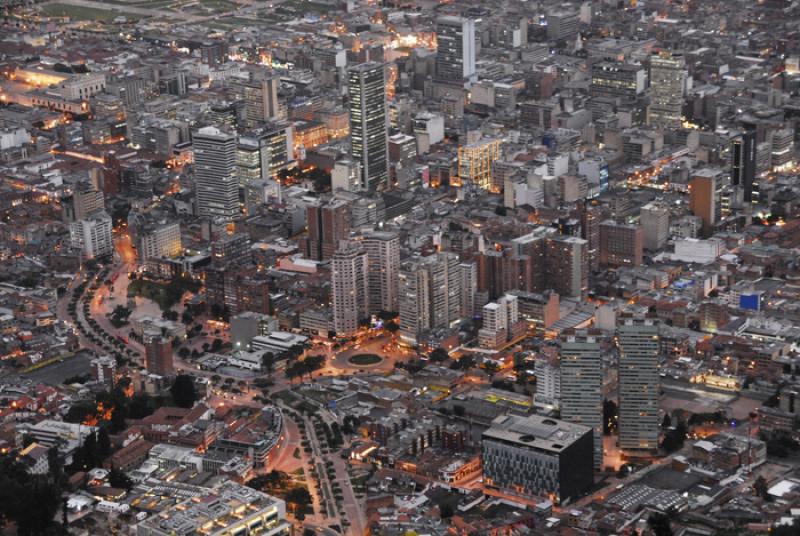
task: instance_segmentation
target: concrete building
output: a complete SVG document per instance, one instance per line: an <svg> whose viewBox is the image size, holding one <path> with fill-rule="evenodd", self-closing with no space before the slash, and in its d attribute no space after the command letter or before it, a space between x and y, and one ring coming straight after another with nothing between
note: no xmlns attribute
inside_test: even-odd
<svg viewBox="0 0 800 536"><path fill-rule="evenodd" d="M70 224L70 239L72 247L80 250L83 258L88 259L111 256L114 252L113 235L113 224L112 219L104 210L88 215L86 219L79 220Z"/></svg>
<svg viewBox="0 0 800 536"><path fill-rule="evenodd" d="M110 356L100 356L90 360L90 370L93 380L100 384L104 385L109 389L113 388L115 382L116 364L116 360Z"/></svg>
<svg viewBox="0 0 800 536"><path fill-rule="evenodd" d="M148 225L141 229L137 229L136 236L137 259L141 264L150 259L155 259L165 257L174 257L180 255L182 251L181 234L180 223L176 221L166 221Z"/></svg>
<svg viewBox="0 0 800 536"><path fill-rule="evenodd" d="M556 235L549 237L546 241L546 263L548 268L547 279L551 282L548 286L562 296L575 297L581 297L588 289L588 241L574 236L566 236Z"/></svg>
<svg viewBox="0 0 800 536"><path fill-rule="evenodd" d="M367 253L358 244L349 244L334 254L331 260L331 280L334 330L338 336L351 336L357 331L361 320L369 316L369 280L368 276L369 264Z"/></svg>
<svg viewBox="0 0 800 536"><path fill-rule="evenodd" d="M88 181L81 181L76 183L72 195L68 198L62 201L62 205L65 222L73 222L85 219L91 214L105 209L104 196L103 192L99 191Z"/></svg>
<svg viewBox="0 0 800 536"><path fill-rule="evenodd" d="M250 80L242 84L242 90L245 107L245 114L247 123L254 126L261 122L269 121L278 118L280 112L278 100L278 91L280 84L280 77L276 74L265 72L255 76L251 76Z"/></svg>
<svg viewBox="0 0 800 536"><path fill-rule="evenodd" d="M643 248L650 251L657 251L663 248L669 238L670 221L669 218L669 210L665 207L655 203L650 203L641 208L640 214L640 220L643 237Z"/></svg>
<svg viewBox="0 0 800 536"><path fill-rule="evenodd" d="M584 332L562 335L560 358L560 417L566 421L587 426L593 429L594 461L594 470L602 470L603 452L603 381L601 348L598 340L593 336Z"/></svg>
<svg viewBox="0 0 800 536"><path fill-rule="evenodd" d="M195 187L197 200L197 215L206 219L219 218L229 222L239 216L239 184L237 168L237 147L236 136L225 132L215 127L205 127L193 133Z"/></svg>
<svg viewBox="0 0 800 536"><path fill-rule="evenodd" d="M438 79L445 81L460 82L473 76L475 72L476 51L475 46L475 23L473 19L451 16L440 16L436 22L437 45L436 62L436 75Z"/></svg>
<svg viewBox="0 0 800 536"><path fill-rule="evenodd" d="M650 320L623 319L623 324L618 327L617 333L620 352L619 363L619 447L626 451L652 452L658 449L659 429L659 399L660 395L659 354L660 348L659 327Z"/></svg>
<svg viewBox="0 0 800 536"><path fill-rule="evenodd" d="M599 265L609 267L636 266L641 265L643 260L643 234L640 227L633 225L618 224L612 220L601 222L599 228Z"/></svg>
<svg viewBox="0 0 800 536"><path fill-rule="evenodd" d="M339 189L352 192L363 190L361 164L351 159L343 159L336 162L331 173L331 179L332 189L334 192Z"/></svg>
<svg viewBox="0 0 800 536"><path fill-rule="evenodd" d="M368 263L367 273L369 305L369 313L374 314L382 310L387 311L397 312L399 307L398 280L400 265L400 239L398 234L393 232L373 231L361 237L359 241L367 255Z"/></svg>
<svg viewBox="0 0 800 536"><path fill-rule="evenodd" d="M410 345L415 345L422 331L434 328L453 327L461 320L461 273L458 256L452 253L441 252L401 264L399 275L399 307L401 330L401 340Z"/></svg>
<svg viewBox="0 0 800 536"><path fill-rule="evenodd" d="M648 110L648 124L669 128L679 128L681 125L685 86L688 75L685 66L684 57L666 51L662 51L650 57L650 95L651 101Z"/></svg>
<svg viewBox="0 0 800 536"><path fill-rule="evenodd" d="M293 532L293 527L286 519L286 509L284 501L228 480L217 488L209 491L196 498L177 502L174 506L138 523L135 530L136 536L190 536L201 533L210 536L225 536L229 535L290 536Z"/></svg>
<svg viewBox="0 0 800 536"><path fill-rule="evenodd" d="M719 171L711 169L703 169L695 172L691 179L689 184L690 192L690 209L694 215L700 217L703 223L702 233L704 238L710 237L713 234L714 226L718 218L719 207L718 194Z"/></svg>
<svg viewBox="0 0 800 536"><path fill-rule="evenodd" d="M145 349L145 367L149 372L163 376L167 376L174 373L173 355L172 341L168 338L158 334L145 333L143 338Z"/></svg>
<svg viewBox="0 0 800 536"><path fill-rule="evenodd" d="M590 488L593 482L593 446L592 428L538 415L527 416L503 415L493 420L491 427L484 432L481 439L484 483L491 496L493 489L504 495L519 496L523 498L546 497L558 505L575 498Z"/></svg>
<svg viewBox="0 0 800 536"><path fill-rule="evenodd" d="M591 76L590 93L592 97L618 98L627 101L632 101L644 93L646 85L646 72L643 66L618 62L604 62L594 63L591 67Z"/></svg>
<svg viewBox="0 0 800 536"><path fill-rule="evenodd" d="M308 235L306 241L306 256L313 260L329 260L339 248L341 241L349 237L351 226L351 220L350 207L348 201L336 198L324 203L309 204L307 208L307 223Z"/></svg>

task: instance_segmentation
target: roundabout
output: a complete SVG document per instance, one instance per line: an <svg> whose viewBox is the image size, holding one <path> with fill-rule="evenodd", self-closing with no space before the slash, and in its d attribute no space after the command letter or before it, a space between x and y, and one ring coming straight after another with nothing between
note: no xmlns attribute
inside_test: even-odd
<svg viewBox="0 0 800 536"><path fill-rule="evenodd" d="M351 365L359 367L369 367L377 365L381 363L384 359L380 356L376 354L368 353L361 353L359 354L355 354L347 358L347 362Z"/></svg>

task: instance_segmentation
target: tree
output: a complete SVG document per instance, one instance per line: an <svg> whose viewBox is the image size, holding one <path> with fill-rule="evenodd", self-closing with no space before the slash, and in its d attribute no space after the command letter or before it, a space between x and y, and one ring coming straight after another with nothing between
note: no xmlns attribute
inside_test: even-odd
<svg viewBox="0 0 800 536"><path fill-rule="evenodd" d="M108 481L110 486L114 488L124 489L129 491L133 488L133 483L131 479L123 472L116 468L112 468L108 475Z"/></svg>
<svg viewBox="0 0 800 536"><path fill-rule="evenodd" d="M170 389L173 401L178 407L185 408L192 408L197 398L196 388L192 377L185 375L178 375L175 380Z"/></svg>
<svg viewBox="0 0 800 536"><path fill-rule="evenodd" d="M753 485L753 491L755 495L761 498L766 501L768 501L770 497L768 490L768 484L764 476L760 475L755 481Z"/></svg>
<svg viewBox="0 0 800 536"><path fill-rule="evenodd" d="M432 351L429 356L430 360L436 362L441 362L446 361L449 357L448 353L444 348L438 347Z"/></svg>
<svg viewBox="0 0 800 536"><path fill-rule="evenodd" d="M271 352L267 351L262 355L262 359L261 364L263 370L270 376L271 376L274 370L275 360L275 355Z"/></svg>
<svg viewBox="0 0 800 536"><path fill-rule="evenodd" d="M666 433L661 445L669 454L682 448L686 439L687 427L685 423L681 421L675 428L670 430Z"/></svg>
<svg viewBox="0 0 800 536"><path fill-rule="evenodd" d="M191 354L191 350L189 348L185 347L181 347L177 352L177 353L180 358L185 359L189 358Z"/></svg>
<svg viewBox="0 0 800 536"><path fill-rule="evenodd" d="M669 414L665 413L661 426L663 429L667 429L671 427L671 418Z"/></svg>
<svg viewBox="0 0 800 536"><path fill-rule="evenodd" d="M671 528L669 517L665 514L656 512L652 514L647 521L648 525L655 535L656 536L672 536L673 532Z"/></svg>
<svg viewBox="0 0 800 536"><path fill-rule="evenodd" d="M603 404L603 431L605 435L609 435L616 431L618 419L618 409L617 405L614 401L606 399Z"/></svg>
<svg viewBox="0 0 800 536"><path fill-rule="evenodd" d="M286 502L294 507L295 511L303 508L311 504L312 500L310 493L305 487L295 487L288 491L284 497Z"/></svg>
<svg viewBox="0 0 800 536"><path fill-rule="evenodd" d="M218 352L222 349L223 343L222 339L218 338L215 338L212 342L211 347L211 351L214 352Z"/></svg>
<svg viewBox="0 0 800 536"><path fill-rule="evenodd" d="M439 504L440 516L443 519L448 519L452 518L454 514L454 510L451 505L446 503Z"/></svg>
<svg viewBox="0 0 800 536"><path fill-rule="evenodd" d="M98 433L98 439L97 443L99 455L104 459L111 454L112 447L108 431L107 431L106 427L101 427Z"/></svg>
<svg viewBox="0 0 800 536"><path fill-rule="evenodd" d="M389 321L384 325L384 329L385 329L393 335L397 333L399 331L400 327L397 322L393 321Z"/></svg>

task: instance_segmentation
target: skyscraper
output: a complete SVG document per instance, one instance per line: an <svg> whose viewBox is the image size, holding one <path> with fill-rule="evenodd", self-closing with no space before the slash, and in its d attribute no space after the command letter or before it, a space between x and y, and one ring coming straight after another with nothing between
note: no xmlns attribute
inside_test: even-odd
<svg viewBox="0 0 800 536"><path fill-rule="evenodd" d="M650 91L651 101L648 111L648 124L671 128L679 128L681 124L685 82L687 75L683 56L671 54L667 51L662 51L650 57Z"/></svg>
<svg viewBox="0 0 800 536"><path fill-rule="evenodd" d="M349 237L351 226L350 204L344 199L333 199L328 202L308 205L307 210L307 221L308 235L306 241L306 257L313 260L329 260L340 246L340 242Z"/></svg>
<svg viewBox="0 0 800 536"><path fill-rule="evenodd" d="M660 392L659 353L660 342L658 325L647 319L632 319L628 318L618 329L618 342L620 351L618 376L619 390L619 445L623 450L638 451L652 451L658 448L659 428L659 396Z"/></svg>
<svg viewBox="0 0 800 536"><path fill-rule="evenodd" d="M475 24L473 20L466 18L451 16L442 16L437 19L437 40L436 75L440 80L461 82L475 74Z"/></svg>
<svg viewBox="0 0 800 536"><path fill-rule="evenodd" d="M558 292L561 296L580 297L588 290L588 242L578 237L555 235L548 238L546 242L546 254L545 261L548 269L545 280L550 282L548 287Z"/></svg>
<svg viewBox="0 0 800 536"><path fill-rule="evenodd" d="M360 320L368 316L369 312L368 269L368 260L367 255L359 245L354 243L348 243L334 254L331 260L331 276L334 329L338 336L348 336L354 334L358 329Z"/></svg>
<svg viewBox="0 0 800 536"><path fill-rule="evenodd" d="M441 252L405 263L400 267L399 280L399 307L401 330L401 339L410 344L416 344L419 336L425 329L451 327L461 319L461 284L462 276L457 254Z"/></svg>
<svg viewBox="0 0 800 536"><path fill-rule="evenodd" d="M398 299L398 279L400 263L400 240L398 234L393 232L374 231L367 234L360 240L368 258L369 313L376 313L382 310L397 312L399 304Z"/></svg>
<svg viewBox="0 0 800 536"><path fill-rule="evenodd" d="M236 136L225 132L215 127L205 127L193 133L195 183L198 215L203 218L221 218L228 221L235 219L240 213L239 202L239 183L237 173L237 145Z"/></svg>
<svg viewBox="0 0 800 536"><path fill-rule="evenodd" d="M268 73L261 73L260 76L254 76L248 81L243 84L243 94L245 106L245 114L247 123L252 126L262 122L278 118L279 114L278 91L280 83L280 79L276 74Z"/></svg>
<svg viewBox="0 0 800 536"><path fill-rule="evenodd" d="M361 163L362 168L363 184L370 190L386 188L388 181L388 139L384 65L375 61L354 66L348 70L348 84L350 123L352 157Z"/></svg>
<svg viewBox="0 0 800 536"><path fill-rule="evenodd" d="M584 332L562 335L560 367L560 402L561 418L567 421L591 427L594 433L594 465L596 470L602 469L603 451L603 401L602 378L602 360L599 343L595 337Z"/></svg>
<svg viewBox="0 0 800 536"><path fill-rule="evenodd" d="M702 235L706 238L710 237L713 233L714 226L717 220L717 213L719 209L719 205L717 201L718 172L711 169L700 169L692 177L689 184L690 192L690 209L694 215L700 217L703 223Z"/></svg>
<svg viewBox="0 0 800 536"><path fill-rule="evenodd" d="M753 194L756 172L756 161L757 133L755 129L748 129L732 140L730 152L731 156L731 184L739 189L742 193L742 200L746 203L752 203L753 199Z"/></svg>

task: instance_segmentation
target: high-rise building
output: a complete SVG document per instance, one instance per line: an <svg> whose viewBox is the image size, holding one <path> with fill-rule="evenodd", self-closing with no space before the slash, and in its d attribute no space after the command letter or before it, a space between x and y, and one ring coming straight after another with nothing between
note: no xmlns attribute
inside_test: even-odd
<svg viewBox="0 0 800 536"><path fill-rule="evenodd" d="M88 181L80 181L75 184L74 190L72 196L62 201L64 222L73 222L84 219L91 214L105 209L104 198L103 192L99 191Z"/></svg>
<svg viewBox="0 0 800 536"><path fill-rule="evenodd" d="M546 259L547 269L546 278L549 282L548 288L555 290L560 296L581 297L588 289L588 241L574 236L553 235L546 240Z"/></svg>
<svg viewBox="0 0 800 536"><path fill-rule="evenodd" d="M114 358L110 356L100 356L91 360L90 365L92 378L97 382L104 385L109 389L113 388L115 382L116 362Z"/></svg>
<svg viewBox="0 0 800 536"><path fill-rule="evenodd" d="M506 294L495 302L488 303L482 308L483 325L478 334L479 345L483 348L493 349L501 346L510 341L515 340L525 334L526 323L519 321L519 313L518 296L510 294Z"/></svg>
<svg viewBox="0 0 800 536"><path fill-rule="evenodd" d="M246 266L250 264L252 260L251 245L249 237L246 233L234 233L232 234L224 235L212 241L211 248L211 263L216 268L228 268Z"/></svg>
<svg viewBox="0 0 800 536"><path fill-rule="evenodd" d="M237 145L236 136L225 132L215 127L204 127L193 133L195 186L197 199L197 212L200 217L209 219L218 218L229 221L234 219L240 214L239 199L239 183L237 171Z"/></svg>
<svg viewBox="0 0 800 536"><path fill-rule="evenodd" d="M742 194L742 200L748 204L753 203L757 198L754 199L753 193L756 186L757 135L756 128L747 128L743 133L735 137L731 142L730 154L731 160L731 184L737 188Z"/></svg>
<svg viewBox="0 0 800 536"><path fill-rule="evenodd" d="M643 248L650 251L657 251L664 247L669 237L669 211L666 207L656 203L650 203L641 208L640 214L640 219L643 235Z"/></svg>
<svg viewBox="0 0 800 536"><path fill-rule="evenodd" d="M376 62L369 62L351 67L348 71L348 86L350 121L351 148L353 159L359 161L362 169L362 184L370 190L382 189L388 186L388 131L384 65Z"/></svg>
<svg viewBox="0 0 800 536"><path fill-rule="evenodd" d="M360 163L350 159L343 159L336 162L331 173L331 185L334 192L338 189L349 191L359 191L364 189L362 183L362 175Z"/></svg>
<svg viewBox="0 0 800 536"><path fill-rule="evenodd" d="M425 329L451 327L461 320L461 272L458 255L448 252L441 252L401 264L399 276L399 308L402 340L411 345L416 344L419 336Z"/></svg>
<svg viewBox="0 0 800 536"><path fill-rule="evenodd" d="M707 238L713 235L714 226L717 221L718 212L720 208L717 197L718 177L719 173L715 170L711 169L702 169L696 171L692 177L689 184L690 192L690 209L694 215L700 217L703 223L703 227L702 231L703 237Z"/></svg>
<svg viewBox="0 0 800 536"><path fill-rule="evenodd" d="M593 97L619 98L628 101L633 101L645 91L646 73L642 65L604 61L593 64L591 68L591 77L590 92Z"/></svg>
<svg viewBox="0 0 800 536"><path fill-rule="evenodd" d="M601 216L599 207L596 207L584 202L579 202L578 208L581 224L581 237L587 241L587 260L590 272L596 270L599 264L599 249L600 245L599 232L599 227Z"/></svg>
<svg viewBox="0 0 800 536"><path fill-rule="evenodd" d="M551 40L568 40L576 37L579 31L580 19L580 15L578 11L564 10L555 10L546 14L547 30L547 37Z"/></svg>
<svg viewBox="0 0 800 536"><path fill-rule="evenodd" d="M673 54L666 51L661 51L656 55L652 55L650 59L650 91L651 101L648 111L648 124L669 128L680 128L681 124L684 92L687 75L684 59L681 55Z"/></svg>
<svg viewBox="0 0 800 536"><path fill-rule="evenodd" d="M360 320L369 316L368 258L361 246L355 243L347 243L334 254L331 260L331 278L333 313L333 328L338 336L350 336L358 330Z"/></svg>
<svg viewBox="0 0 800 536"><path fill-rule="evenodd" d="M348 238L351 227L351 217L349 204L346 200L336 198L327 202L308 205L307 210L307 220L308 236L306 240L306 257L317 261L330 259L340 246L340 242Z"/></svg>
<svg viewBox="0 0 800 536"><path fill-rule="evenodd" d="M275 179L279 171L292 167L294 163L294 136L293 127L290 123L280 122L278 123L269 123L264 127L246 134L240 137L237 149L237 172L240 185L245 187L262 179Z"/></svg>
<svg viewBox="0 0 800 536"><path fill-rule="evenodd" d="M398 312L399 303L398 296L398 279L400 264L400 240L397 233L382 231L374 231L363 236L360 241L368 258L368 278L369 312L374 314L382 310Z"/></svg>
<svg viewBox="0 0 800 536"><path fill-rule="evenodd" d="M252 127L260 122L269 121L278 118L279 114L278 91L280 84L280 77L276 74L264 73L259 76L252 76L250 80L244 83L242 86L245 108L245 115L247 123Z"/></svg>
<svg viewBox="0 0 800 536"><path fill-rule="evenodd" d="M88 215L85 219L79 220L70 224L70 239L72 247L80 250L83 257L87 259L110 256L114 251L112 218L104 211L99 211Z"/></svg>
<svg viewBox="0 0 800 536"><path fill-rule="evenodd" d="M180 223L173 221L163 221L144 226L136 231L137 260L142 263L149 259L155 259L165 257L174 257L180 255L182 251Z"/></svg>
<svg viewBox="0 0 800 536"><path fill-rule="evenodd" d="M603 451L603 410L602 359L599 341L593 336L584 332L562 335L560 362L560 417L567 421L591 427L593 431L594 443L594 466L596 470L602 469Z"/></svg>
<svg viewBox="0 0 800 536"><path fill-rule="evenodd" d="M172 347L172 343L170 339L162 336L161 334L150 334L146 333L144 337L145 355L145 368L151 373L163 376L171 375L174 371Z"/></svg>
<svg viewBox="0 0 800 536"><path fill-rule="evenodd" d="M621 449L633 451L652 451L658 448L659 428L659 401L660 389L659 358L660 342L658 325L647 319L623 319L624 324L618 327L619 361L618 381L619 385L619 444Z"/></svg>
<svg viewBox="0 0 800 536"><path fill-rule="evenodd" d="M440 16L437 20L436 34L437 32L436 74L439 80L459 82L474 75L476 70L475 33L475 23L472 19L453 16Z"/></svg>
<svg viewBox="0 0 800 536"><path fill-rule="evenodd" d="M477 302L478 278L478 267L476 262L462 262L459 266L461 277L461 317L468 319L472 317L475 313Z"/></svg>
<svg viewBox="0 0 800 536"><path fill-rule="evenodd" d="M796 163L796 154L794 141L795 133L794 128L784 128L773 133L772 142L771 165L773 172L782 172L791 169Z"/></svg>
<svg viewBox="0 0 800 536"><path fill-rule="evenodd" d="M590 427L538 415L523 416L503 415L493 420L491 427L483 433L481 442L482 450L483 476L487 493L491 495L495 490L504 495L516 495L523 498L548 497L556 504L561 504L578 496L590 488L593 482L593 435Z"/></svg>
<svg viewBox="0 0 800 536"><path fill-rule="evenodd" d="M617 267L641 265L643 260L643 234L641 228L634 225L618 224L612 220L607 220L599 224L599 265L604 266Z"/></svg>
<svg viewBox="0 0 800 536"><path fill-rule="evenodd" d="M501 141L498 139L486 139L467 145L459 146L458 151L458 175L462 180L472 182L485 189L492 189L492 170L493 164L501 158Z"/></svg>

